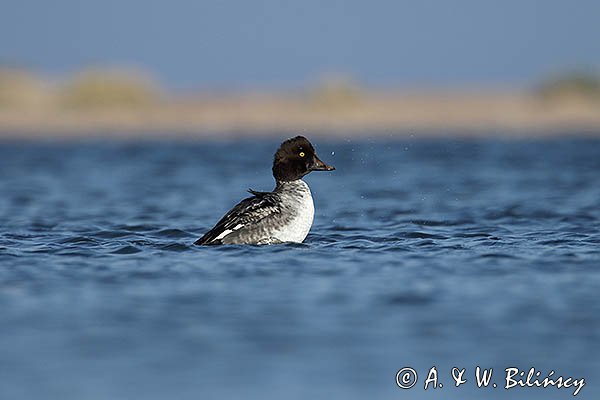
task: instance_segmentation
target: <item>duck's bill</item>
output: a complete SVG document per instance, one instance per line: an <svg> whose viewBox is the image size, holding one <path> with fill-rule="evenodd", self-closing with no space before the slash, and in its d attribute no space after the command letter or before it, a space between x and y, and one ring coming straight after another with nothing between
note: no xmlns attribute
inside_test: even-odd
<svg viewBox="0 0 600 400"><path fill-rule="evenodd" d="M335 170L335 167L326 164L322 161L316 157L315 156L314 162L310 169L312 170L310 171L331 171Z"/></svg>

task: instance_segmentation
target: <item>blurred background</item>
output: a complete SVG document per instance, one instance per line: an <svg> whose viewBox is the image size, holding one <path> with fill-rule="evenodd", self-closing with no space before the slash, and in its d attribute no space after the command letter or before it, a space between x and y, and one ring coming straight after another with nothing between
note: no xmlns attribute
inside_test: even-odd
<svg viewBox="0 0 600 400"><path fill-rule="evenodd" d="M382 1L374 4L358 1L287 1L267 0L244 2L182 0L171 2L132 0L83 1L65 0L46 2L4 0L0 17L0 136L117 134L122 135L205 135L231 133L243 134L306 130L327 133L400 133L414 130L441 133L450 130L515 133L538 131L550 133L566 129L593 130L600 126L600 26L597 22L600 6L597 1L530 0L437 2L431 1Z"/></svg>
<svg viewBox="0 0 600 400"><path fill-rule="evenodd" d="M596 0L316 1L0 0L0 399L262 399L570 399L573 389L503 389L503 369L513 367L587 380L577 399L600 399L600 2ZM198 247L192 244L252 189L272 190L271 158L280 142L299 133L308 136L322 160L336 167L334 172L307 175L315 203L315 222L304 244ZM396 387L395 372L406 366L417 368L421 380L411 391ZM475 388L474 367L494 368L498 390ZM435 364L444 389L423 391L425 373ZM454 389L449 373L452 367L466 368L469 383Z"/></svg>

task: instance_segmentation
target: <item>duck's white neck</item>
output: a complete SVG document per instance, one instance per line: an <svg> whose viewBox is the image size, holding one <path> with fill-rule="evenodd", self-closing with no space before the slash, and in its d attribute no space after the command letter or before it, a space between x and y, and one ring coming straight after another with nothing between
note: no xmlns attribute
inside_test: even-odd
<svg viewBox="0 0 600 400"><path fill-rule="evenodd" d="M310 190L306 182L301 179L296 179L298 180L288 181L276 181L276 184L275 191L288 190L308 190L310 193Z"/></svg>

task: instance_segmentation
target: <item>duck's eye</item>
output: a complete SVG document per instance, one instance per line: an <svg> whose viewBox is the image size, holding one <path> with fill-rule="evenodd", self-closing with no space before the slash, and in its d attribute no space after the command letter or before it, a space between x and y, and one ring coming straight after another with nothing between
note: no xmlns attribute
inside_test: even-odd
<svg viewBox="0 0 600 400"><path fill-rule="evenodd" d="M304 157L305 155L305 153L304 152L300 152L299 155L300 157Z"/></svg>

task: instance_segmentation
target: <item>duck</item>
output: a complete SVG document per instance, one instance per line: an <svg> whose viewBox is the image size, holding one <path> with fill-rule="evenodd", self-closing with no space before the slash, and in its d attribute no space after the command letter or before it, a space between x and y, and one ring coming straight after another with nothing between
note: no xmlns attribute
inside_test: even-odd
<svg viewBox="0 0 600 400"><path fill-rule="evenodd" d="M197 245L216 245L235 244L264 245L286 243L302 243L310 231L314 218L314 204L309 185L301 178L314 171L335 171L334 167L325 163L319 159L313 146L305 136L296 136L281 143L274 156L272 170L275 181L275 188L270 192L262 192L248 189L252 196L244 199L237 204L218 221L215 226L193 243Z"/></svg>

